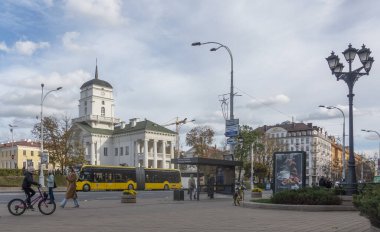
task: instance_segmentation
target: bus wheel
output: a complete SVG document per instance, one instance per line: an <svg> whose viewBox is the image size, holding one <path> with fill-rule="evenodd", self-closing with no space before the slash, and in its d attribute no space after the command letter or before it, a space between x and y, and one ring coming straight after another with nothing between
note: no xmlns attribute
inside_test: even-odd
<svg viewBox="0 0 380 232"><path fill-rule="evenodd" d="M128 187L129 190L133 190L134 188L132 184L129 184Z"/></svg>
<svg viewBox="0 0 380 232"><path fill-rule="evenodd" d="M169 186L166 184L165 183L164 190L169 190Z"/></svg>
<svg viewBox="0 0 380 232"><path fill-rule="evenodd" d="M83 192L87 192L90 191L90 186L87 184L86 183L83 187Z"/></svg>

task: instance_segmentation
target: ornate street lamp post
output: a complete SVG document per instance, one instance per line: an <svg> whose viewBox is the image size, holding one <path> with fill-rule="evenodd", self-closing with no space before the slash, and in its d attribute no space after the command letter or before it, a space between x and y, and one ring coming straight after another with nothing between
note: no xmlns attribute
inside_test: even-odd
<svg viewBox="0 0 380 232"><path fill-rule="evenodd" d="M40 114L41 126L40 124L41 130L41 135L40 154L40 169L39 184L43 187L45 187L44 182L44 177L42 165L43 157L43 153L44 149L43 144L44 139L43 130L43 103L48 94L49 94L52 92L62 89L62 87L59 87L56 89L48 91L44 96L44 85L42 82L41 87L42 90L41 95L41 110Z"/></svg>
<svg viewBox="0 0 380 232"><path fill-rule="evenodd" d="M230 95L230 118L228 119L233 120L234 118L234 96L233 77L233 58L231 50L226 46L220 43L216 42L205 42L203 43L199 42L196 42L192 43L192 46L199 46L209 44L215 44L219 46L215 48L211 48L210 51L216 51L221 48L222 48L226 49L229 54L231 62L231 76ZM232 142L230 145L230 151L234 160L234 145Z"/></svg>
<svg viewBox="0 0 380 232"><path fill-rule="evenodd" d="M354 147L353 128L353 96L354 98L353 89L354 85L359 78L364 75L368 75L374 61L373 57L369 56L371 52L364 44L360 50L353 48L350 43L348 47L343 53L344 57L349 64L349 68L348 72L342 72L343 68L344 68L343 64L339 62L339 57L332 52L330 56L326 58L329 66L332 72L336 77L337 81L344 80L348 86L349 92L348 96L349 100L349 156L348 167L347 190L347 194L350 195L356 193L357 187L356 175L355 166ZM358 55L362 65L361 67L354 70L352 70L352 63L354 60L356 55ZM364 69L365 72L360 72Z"/></svg>

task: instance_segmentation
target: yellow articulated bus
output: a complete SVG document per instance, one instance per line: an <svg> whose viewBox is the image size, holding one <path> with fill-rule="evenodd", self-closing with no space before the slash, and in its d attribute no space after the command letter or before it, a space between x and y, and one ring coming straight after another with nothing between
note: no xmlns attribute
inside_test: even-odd
<svg viewBox="0 0 380 232"><path fill-rule="evenodd" d="M136 167L110 166L106 166L84 165L80 170L79 177L77 183L77 191L106 190L123 190L127 189L150 190L161 190L178 189L182 188L180 171L176 169L159 169Z"/></svg>

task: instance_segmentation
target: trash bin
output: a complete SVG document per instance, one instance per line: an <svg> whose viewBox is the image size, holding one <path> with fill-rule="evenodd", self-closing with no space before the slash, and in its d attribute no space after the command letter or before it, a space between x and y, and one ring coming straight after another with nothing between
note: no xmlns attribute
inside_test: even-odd
<svg viewBox="0 0 380 232"><path fill-rule="evenodd" d="M174 200L176 201L180 201L182 200L183 202L184 198L184 190L174 190Z"/></svg>

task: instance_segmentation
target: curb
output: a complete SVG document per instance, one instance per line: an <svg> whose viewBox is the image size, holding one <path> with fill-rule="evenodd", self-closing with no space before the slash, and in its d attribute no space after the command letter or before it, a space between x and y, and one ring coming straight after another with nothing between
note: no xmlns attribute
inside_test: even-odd
<svg viewBox="0 0 380 232"><path fill-rule="evenodd" d="M286 210L303 211L311 212L330 211L358 211L354 206L346 205L292 205L274 204L264 203L248 202L244 202L243 207L247 208L264 209Z"/></svg>

